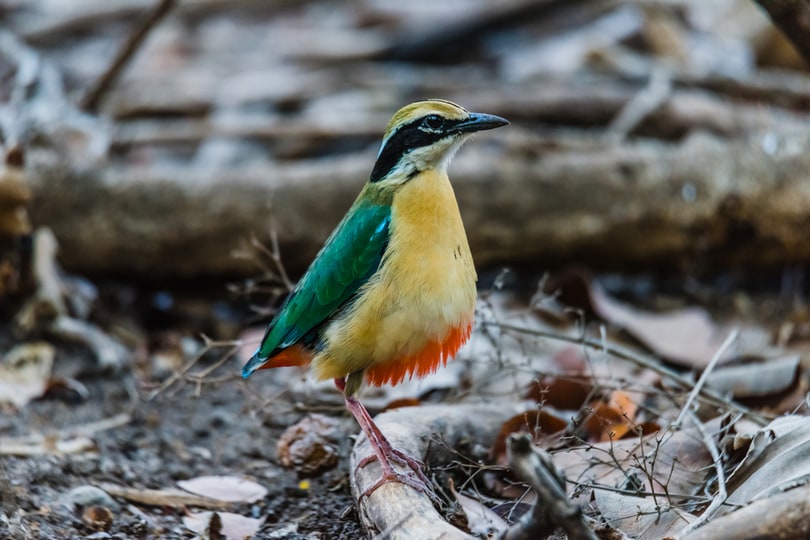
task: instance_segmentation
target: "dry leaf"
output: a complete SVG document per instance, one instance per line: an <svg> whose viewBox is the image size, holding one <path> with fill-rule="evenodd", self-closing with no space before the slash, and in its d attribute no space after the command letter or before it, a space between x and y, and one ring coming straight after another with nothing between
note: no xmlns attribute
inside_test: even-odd
<svg viewBox="0 0 810 540"><path fill-rule="evenodd" d="M205 535L213 530L216 530L217 538L224 538L227 540L243 540L251 538L258 531L262 524L262 520L231 513L227 512L203 512L199 513L193 513L183 518L183 522L184 526L193 532L201 536ZM219 518L220 522L215 524L220 527L211 527L215 515ZM210 538L214 538L214 534L210 534Z"/></svg>
<svg viewBox="0 0 810 540"><path fill-rule="evenodd" d="M267 489L255 482L237 476L202 476L195 478L177 482L178 486L188 492L222 501L251 503L263 499L267 494Z"/></svg>
<svg viewBox="0 0 810 540"><path fill-rule="evenodd" d="M47 389L55 356L55 351L52 345L43 342L23 344L16 346L6 353L0 366L0 402L10 402L20 409L33 399L41 397Z"/></svg>
<svg viewBox="0 0 810 540"><path fill-rule="evenodd" d="M661 501L657 501L652 498L646 498L627 495L610 490L601 490L594 490L595 503L605 521L614 529L618 530L632 538L639 538L660 539L673 536L696 518L693 515L677 508L662 506Z"/></svg>
<svg viewBox="0 0 810 540"><path fill-rule="evenodd" d="M577 376L566 377L557 376L555 377L545 377L532 383L526 397L540 403L552 406L559 410L567 410L572 411L579 410L585 403L592 390L592 378Z"/></svg>
<svg viewBox="0 0 810 540"><path fill-rule="evenodd" d="M507 522L484 504L478 500L460 493L456 490L451 478L450 483L450 489L456 500L466 516L468 529L477 538L484 538L491 539L499 537L500 533L508 528Z"/></svg>
<svg viewBox="0 0 810 540"><path fill-rule="evenodd" d="M655 353L675 363L691 367L701 368L706 366L720 347L726 337L725 332L720 331L705 310L695 307L691 307L660 314L639 310L613 299L597 283L591 283L591 292L594 309L601 318L624 329ZM730 356L732 351L727 351L725 356Z"/></svg>
<svg viewBox="0 0 810 540"><path fill-rule="evenodd" d="M567 421L552 414L545 410L532 410L517 415L504 422L493 444L490 455L497 464L507 464L506 449L506 438L513 433L522 432L531 433L536 442L543 435L549 435L557 433L565 429L567 425Z"/></svg>
<svg viewBox="0 0 810 540"><path fill-rule="evenodd" d="M570 306L580 309L589 314L594 314L606 321L625 330L656 354L674 363L697 368L705 367L719 348L726 336L714 323L708 313L701 308L691 307L660 314L636 309L609 296L597 282L581 271L571 271L556 276L547 283L547 293L557 292L560 300Z"/></svg>
<svg viewBox="0 0 810 540"><path fill-rule="evenodd" d="M810 475L810 423L806 416L792 415L778 418L762 429L752 438L748 453L741 464L729 477L727 483L729 494L728 503L744 505L758 499L763 499L789 488L806 483Z"/></svg>
<svg viewBox="0 0 810 540"><path fill-rule="evenodd" d="M634 421L637 407L625 392L618 390L613 392L607 402L600 401L591 405L592 412L584 422L584 428L594 441L605 441L621 439L629 433L635 434L636 427Z"/></svg>
<svg viewBox="0 0 810 540"><path fill-rule="evenodd" d="M790 355L779 358L761 359L745 363L723 366L719 367L709 374L707 384L721 393L730 394L737 399L769 396L778 394L790 389L795 382L800 363L800 355Z"/></svg>

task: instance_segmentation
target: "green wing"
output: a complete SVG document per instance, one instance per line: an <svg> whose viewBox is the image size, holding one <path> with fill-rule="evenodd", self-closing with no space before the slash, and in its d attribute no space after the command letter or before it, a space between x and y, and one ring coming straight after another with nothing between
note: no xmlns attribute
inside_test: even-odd
<svg viewBox="0 0 810 540"><path fill-rule="evenodd" d="M282 305L279 311L271 322L257 351L242 369L242 376L246 377L281 350L294 344L337 311L377 270L388 242L391 211L390 205L382 205L366 201L357 201L329 238L295 288Z"/></svg>

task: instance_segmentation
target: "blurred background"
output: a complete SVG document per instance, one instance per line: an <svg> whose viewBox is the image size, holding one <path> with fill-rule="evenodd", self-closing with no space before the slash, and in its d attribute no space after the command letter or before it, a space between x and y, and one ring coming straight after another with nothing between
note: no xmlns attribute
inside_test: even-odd
<svg viewBox="0 0 810 540"><path fill-rule="evenodd" d="M751 301L738 290L765 290L800 312L790 328L810 328L804 302L804 268L810 257L810 122L810 50L796 50L810 42L799 12L779 11L781 2L742 0L446 0L354 0L340 3L320 0L7 0L0 2L0 330L0 352L39 368L4 394L0 372L0 399L17 409L45 394L67 403L113 400L171 387L213 344L257 340L274 304L304 270L369 176L387 120L403 104L426 98L450 99L471 110L505 116L511 126L473 139L455 159L450 171L484 290L511 286L528 299L544 274L574 265L604 276L607 288L659 306L651 290L663 285L691 300L722 297L721 306L753 313ZM16 434L79 414L66 405L41 405L45 408L0 420L0 433ZM96 372L133 373L136 387L96 390L89 382ZM215 355L195 385L227 361L224 380L236 377L236 362Z"/></svg>
<svg viewBox="0 0 810 540"><path fill-rule="evenodd" d="M536 272L580 261L598 269L704 271L738 264L774 265L807 259L810 247L800 230L807 222L805 140L809 88L805 62L755 2L742 0L692 1L388 1L323 2L186 0L181 2L29 0L3 3L2 64L2 131L8 169L22 162L30 204L1 203L27 215L34 227L49 226L60 244L58 260L71 273L151 282L256 276L254 238L267 247L275 233L289 274L300 274L368 177L387 119L404 103L433 96L453 100L470 109L506 116L514 126L480 138L455 163L451 171L478 267L525 266Z"/></svg>

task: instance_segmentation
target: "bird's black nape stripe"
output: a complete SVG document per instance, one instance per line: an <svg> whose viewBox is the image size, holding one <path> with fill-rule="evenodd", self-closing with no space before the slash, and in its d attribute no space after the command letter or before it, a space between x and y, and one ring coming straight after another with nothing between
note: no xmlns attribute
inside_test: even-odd
<svg viewBox="0 0 810 540"><path fill-rule="evenodd" d="M386 177L396 166L402 157L414 149L421 147L428 146L445 137L452 128L463 121L457 120L444 119L444 126L440 132L430 132L418 129L424 118L420 118L400 127L388 140L379 155L370 176L370 182L376 182Z"/></svg>

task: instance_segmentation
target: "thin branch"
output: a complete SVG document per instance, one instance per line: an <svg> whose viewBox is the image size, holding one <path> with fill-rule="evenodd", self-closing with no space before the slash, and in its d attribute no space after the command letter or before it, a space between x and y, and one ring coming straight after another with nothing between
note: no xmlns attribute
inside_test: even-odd
<svg viewBox="0 0 810 540"><path fill-rule="evenodd" d="M720 453L712 434L707 431L706 427L693 413L689 412L688 415L701 434L704 444L712 457L713 463L717 477L718 491L710 504L704 511L699 518L694 521L680 531L678 538L683 538L696 529L709 521L726 501L728 494L725 476L725 472Z"/></svg>
<svg viewBox="0 0 810 540"><path fill-rule="evenodd" d="M159 2L130 34L107 69L85 95L80 104L81 108L89 112L97 112L99 102L107 91L116 81L125 67L140 47L150 32L157 24L163 18L169 13L176 4L177 0L160 0Z"/></svg>
<svg viewBox="0 0 810 540"><path fill-rule="evenodd" d="M672 77L666 69L659 67L653 70L647 85L643 88L629 101L624 105L608 126L606 133L608 137L615 141L621 141L653 112L661 106L672 94Z"/></svg>
<svg viewBox="0 0 810 540"><path fill-rule="evenodd" d="M180 380L190 380L196 384L200 384L200 374L202 374L203 378L209 374L211 370L204 369L198 374L189 374L189 372L203 357L211 351L217 348L230 347L230 350L223 355L213 366L218 367L233 356L243 344L242 340L219 341L212 340L206 336L202 335L204 345L199 352L192 357L182 366L176 370L154 390L149 395L147 400L151 401L155 397Z"/></svg>
<svg viewBox="0 0 810 540"><path fill-rule="evenodd" d="M710 374L724 353L737 338L739 333L737 329L733 329L722 343L715 353L706 367L692 390L683 406L679 415L674 423L673 427L676 429L680 426L686 414L688 414L692 404L703 388Z"/></svg>

